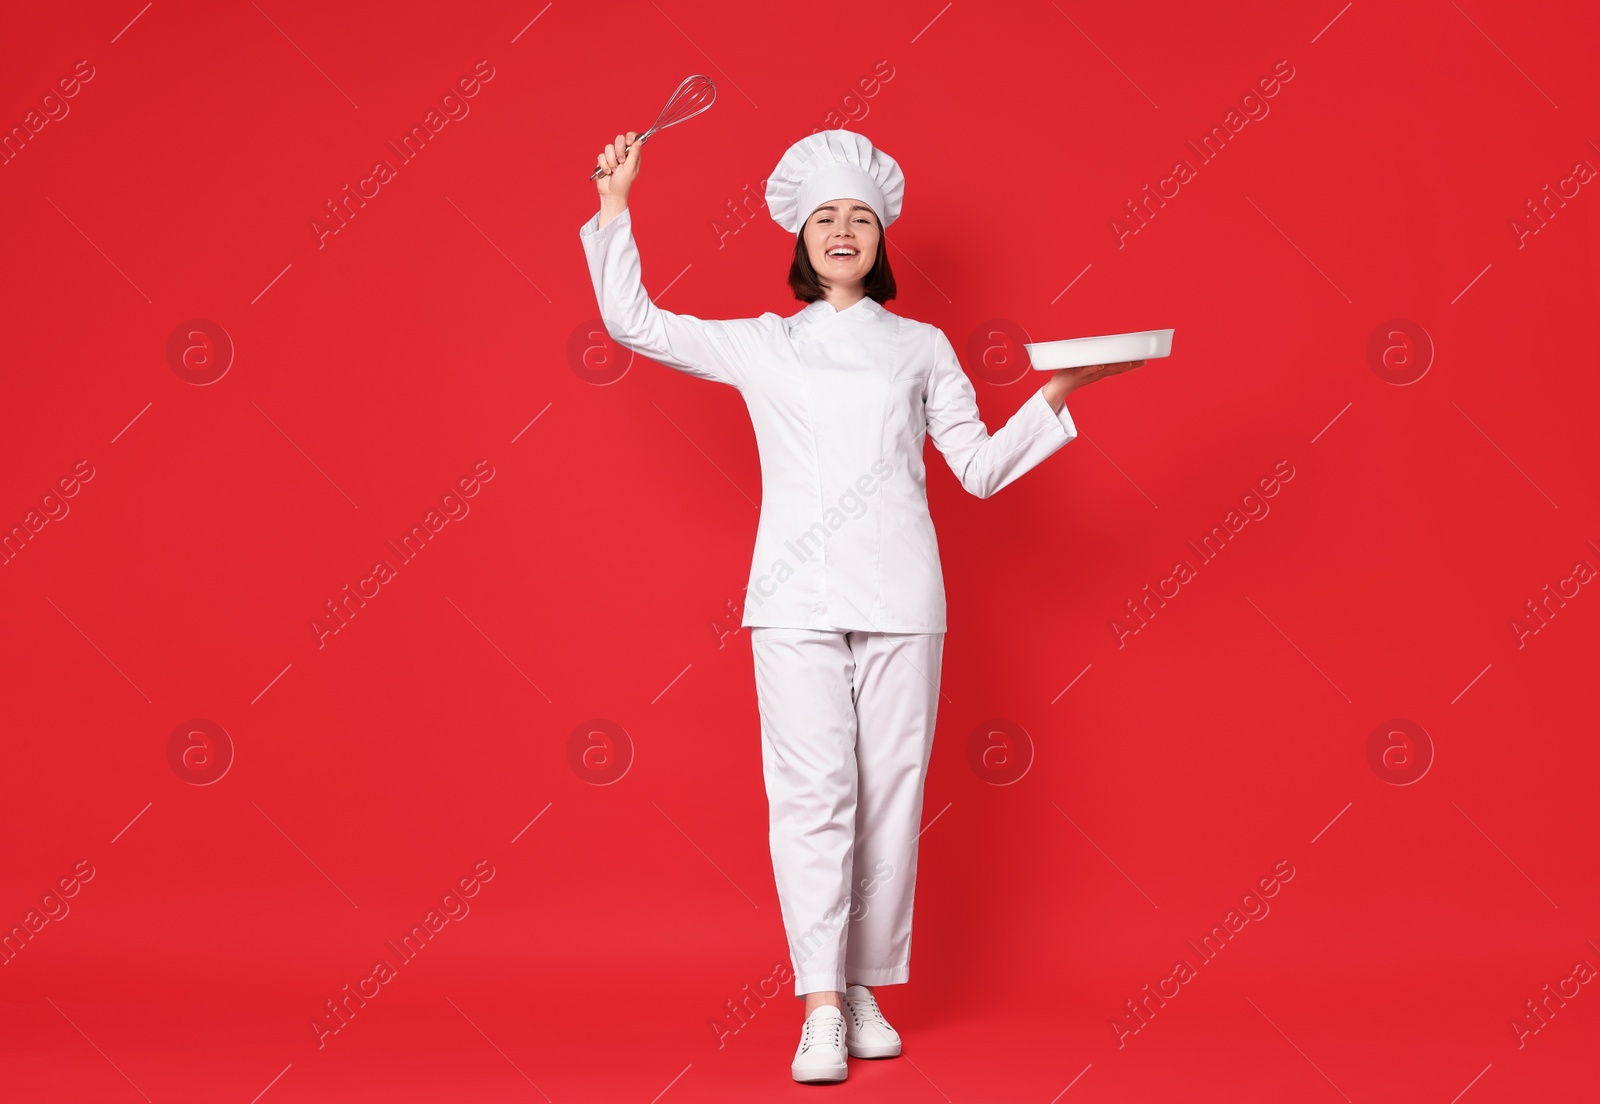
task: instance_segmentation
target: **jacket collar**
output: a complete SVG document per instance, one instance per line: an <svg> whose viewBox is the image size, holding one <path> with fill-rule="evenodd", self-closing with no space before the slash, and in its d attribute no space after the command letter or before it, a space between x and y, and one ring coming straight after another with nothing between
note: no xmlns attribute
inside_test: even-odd
<svg viewBox="0 0 1600 1104"><path fill-rule="evenodd" d="M884 313L885 308L869 296L864 297L842 311L837 310L825 300L819 299L810 303L799 313L803 315L816 315L822 317L850 315L857 312L876 314Z"/></svg>
<svg viewBox="0 0 1600 1104"><path fill-rule="evenodd" d="M815 300L787 318L791 335L818 325L827 325L836 321L852 323L875 321L889 314L888 309L869 296L864 297L840 312L823 299Z"/></svg>

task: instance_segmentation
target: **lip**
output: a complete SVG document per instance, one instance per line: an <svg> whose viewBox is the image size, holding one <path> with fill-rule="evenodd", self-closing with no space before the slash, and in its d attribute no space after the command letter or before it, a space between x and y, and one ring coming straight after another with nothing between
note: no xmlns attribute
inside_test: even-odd
<svg viewBox="0 0 1600 1104"><path fill-rule="evenodd" d="M825 256L831 260L852 260L858 258L861 254L860 250L853 246L841 245L836 245L828 248L825 252ZM853 252L847 256L837 257L833 255L833 250L843 248L851 249Z"/></svg>

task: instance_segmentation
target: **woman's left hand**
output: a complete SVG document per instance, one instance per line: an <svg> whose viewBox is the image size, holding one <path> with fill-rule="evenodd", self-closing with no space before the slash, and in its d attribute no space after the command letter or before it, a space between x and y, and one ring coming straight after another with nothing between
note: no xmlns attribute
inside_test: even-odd
<svg viewBox="0 0 1600 1104"><path fill-rule="evenodd" d="M1066 368L1055 372L1043 388L1046 398L1057 411L1068 393L1078 388L1106 377L1127 371L1145 364L1144 360L1131 361Z"/></svg>
<svg viewBox="0 0 1600 1104"><path fill-rule="evenodd" d="M1069 391L1112 375L1118 374L1146 364L1144 360L1083 366L1058 370L1052 377L1052 382L1061 381L1057 386L1063 386Z"/></svg>

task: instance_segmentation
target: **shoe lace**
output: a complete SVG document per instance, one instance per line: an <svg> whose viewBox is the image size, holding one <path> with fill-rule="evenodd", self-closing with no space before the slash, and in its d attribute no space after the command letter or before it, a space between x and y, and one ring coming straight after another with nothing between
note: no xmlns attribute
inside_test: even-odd
<svg viewBox="0 0 1600 1104"><path fill-rule="evenodd" d="M851 997L847 999L852 1015L858 1027L865 1021L874 1021L887 1028L888 1024L872 995L864 997Z"/></svg>
<svg viewBox="0 0 1600 1104"><path fill-rule="evenodd" d="M842 1045L842 1033L844 1024L842 1017L831 1017L815 1016L807 1019L803 1025L802 1053L814 1046L823 1045L836 1048Z"/></svg>

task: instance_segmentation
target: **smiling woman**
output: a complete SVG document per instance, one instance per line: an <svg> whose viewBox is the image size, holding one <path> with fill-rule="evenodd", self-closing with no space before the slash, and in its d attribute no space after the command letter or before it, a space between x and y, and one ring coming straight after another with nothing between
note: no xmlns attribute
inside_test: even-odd
<svg viewBox="0 0 1600 1104"><path fill-rule="evenodd" d="M803 234L797 236L788 281L797 298L808 303L823 299L840 311L865 296L881 303L895 299L897 291L886 250L886 238L871 207L855 200L834 200L818 208L807 221Z"/></svg>
<svg viewBox="0 0 1600 1104"><path fill-rule="evenodd" d="M797 1082L846 1079L848 1058L887 1058L901 1054L901 1038L881 1012L873 989L908 982L920 813L938 706L946 615L942 568L927 496L924 445L934 444L965 491L980 499L994 495L1074 439L1078 432L1063 402L1069 391L1134 363L1060 370L991 435L979 414L974 388L943 330L884 307L896 294L884 237L900 214L905 183L898 163L857 132L833 128L793 143L766 182L767 213L795 239L788 283L804 309L749 318L708 319L661 310L646 293L628 198L640 170L635 131L617 135L597 156L599 211L579 229L605 331L622 346L697 378L735 387L749 411L760 457L763 495L741 625L750 629L775 881L790 951L794 995L805 999L805 1017L790 1072ZM895 870L868 912L851 910L853 870Z"/></svg>

